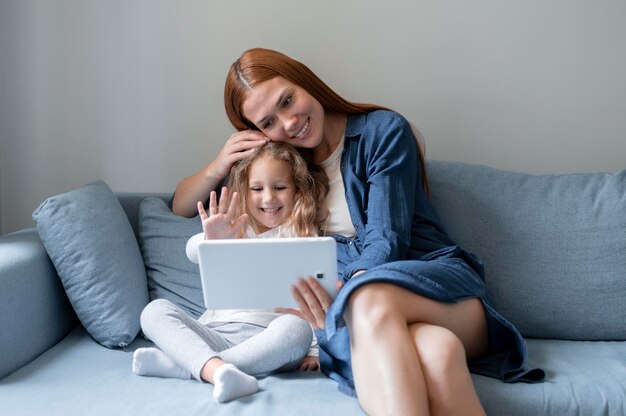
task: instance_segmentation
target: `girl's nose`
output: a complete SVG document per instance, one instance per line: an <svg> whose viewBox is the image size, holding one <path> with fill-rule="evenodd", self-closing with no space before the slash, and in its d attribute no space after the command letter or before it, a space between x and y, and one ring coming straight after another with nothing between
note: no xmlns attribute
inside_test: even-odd
<svg viewBox="0 0 626 416"><path fill-rule="evenodd" d="M272 201L274 198L274 193L273 189L265 189L263 193L263 201L266 202Z"/></svg>

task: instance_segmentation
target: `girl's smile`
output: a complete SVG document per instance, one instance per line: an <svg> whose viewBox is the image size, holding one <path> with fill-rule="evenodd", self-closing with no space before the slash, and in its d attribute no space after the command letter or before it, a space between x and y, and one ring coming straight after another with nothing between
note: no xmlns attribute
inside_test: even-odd
<svg viewBox="0 0 626 416"><path fill-rule="evenodd" d="M293 183L291 166L286 162L268 157L262 157L253 162L249 169L248 191L248 210L258 224L264 227L263 232L283 224L290 219L294 202L295 188Z"/></svg>

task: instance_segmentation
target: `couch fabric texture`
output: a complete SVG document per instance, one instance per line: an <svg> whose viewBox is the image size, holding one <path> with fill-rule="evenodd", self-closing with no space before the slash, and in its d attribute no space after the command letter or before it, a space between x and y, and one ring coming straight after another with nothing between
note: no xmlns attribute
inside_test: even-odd
<svg viewBox="0 0 626 416"><path fill-rule="evenodd" d="M94 340L93 329L83 321L84 312L74 299L81 295L67 289L67 271L55 257L70 256L59 251L80 252L68 276L84 275L90 284L83 290L102 290L90 272L90 263L103 263L102 257L119 245L139 256L141 263L142 293L129 300L128 284L134 262L118 267L114 277L102 275L123 293L108 292L108 304L117 309L119 302L141 303L160 296L171 300L193 314L201 312L202 302L197 266L185 259L185 241L200 230L200 221L172 216L165 203L170 195L118 194L116 203L102 198L111 191L99 186L73 194L63 194L59 208L36 212L38 230L31 229L0 237L0 318L3 330L0 345L0 415L92 415L119 414L256 415L363 414L356 400L337 391L335 383L321 374L282 374L261 379L261 392L223 405L212 400L210 385L194 381L141 377L131 374L132 350L152 344L139 336L126 348L105 348ZM617 415L626 414L626 235L626 171L614 174L528 175L453 162L428 161L433 203L451 237L466 249L480 256L485 263L487 286L500 313L515 324L528 341L528 366L544 368L548 380L538 384L510 383L472 374L479 397L489 415ZM127 222L98 235L109 242L102 247L82 247L92 240L89 233L106 227L102 222L92 229L87 224L93 215L80 212L84 197L113 208L108 212L88 203L87 208L106 217L122 208ZM52 238L45 230L59 220L64 226ZM128 335L127 328L120 327L115 336ZM67 231L82 221L85 225Z"/></svg>

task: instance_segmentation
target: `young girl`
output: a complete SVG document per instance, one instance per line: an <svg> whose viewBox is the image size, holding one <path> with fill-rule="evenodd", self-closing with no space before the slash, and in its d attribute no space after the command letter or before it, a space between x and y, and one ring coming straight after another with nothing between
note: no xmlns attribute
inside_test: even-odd
<svg viewBox="0 0 626 416"><path fill-rule="evenodd" d="M134 352L133 371L137 375L196 379L214 384L213 396L222 403L258 391L257 377L276 372L289 371L299 368L304 371L318 370L316 345L310 325L299 317L258 310L208 310L196 321L172 303L161 298L147 305L140 317L143 333L159 348L140 348ZM187 256L197 264L197 244L204 239L254 237L316 236L325 217L322 203L329 184L324 172L314 164L309 163L290 145L270 142L258 148L249 157L238 162L234 167L227 187L223 187L218 205L215 191L210 194L208 215L201 201L196 205L202 220L203 233L194 236L187 242ZM229 187L233 192L229 198Z"/></svg>

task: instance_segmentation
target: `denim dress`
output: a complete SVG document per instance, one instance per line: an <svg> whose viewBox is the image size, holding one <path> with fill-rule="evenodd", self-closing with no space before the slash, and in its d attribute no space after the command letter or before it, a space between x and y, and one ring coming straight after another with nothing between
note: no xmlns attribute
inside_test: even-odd
<svg viewBox="0 0 626 416"><path fill-rule="evenodd" d="M500 379L506 382L540 382L546 377L542 369L526 369L525 364L527 353L525 341L515 327L496 311L486 289L482 263L477 257L461 248L448 237L430 202L422 184L422 176L417 143L410 124L400 115L394 112L381 110L363 114L349 115L340 167L349 211L357 236L351 239L336 235L339 275L345 284L328 311L324 330L315 330L320 348L320 363L323 372L339 383L339 391L355 396L350 357L349 335L342 317L352 292L365 284L377 282L390 283L437 301L450 303L469 298L479 298L485 307L489 336L489 352L484 356L468 363L472 372ZM361 270L366 271L353 278L354 273Z"/></svg>

